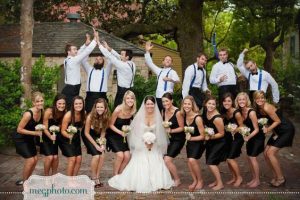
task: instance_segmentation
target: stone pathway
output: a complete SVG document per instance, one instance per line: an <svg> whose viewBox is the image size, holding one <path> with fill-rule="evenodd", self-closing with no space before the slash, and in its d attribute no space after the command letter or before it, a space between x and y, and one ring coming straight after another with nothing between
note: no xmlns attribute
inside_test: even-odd
<svg viewBox="0 0 300 200"><path fill-rule="evenodd" d="M207 185L214 180L210 171L206 165L204 155L200 160L200 164L202 168L202 172L205 183L204 189L190 194L187 189L192 180L187 166L185 149L174 161L178 169L182 184L178 187L171 190L150 194L137 194L132 192L126 193L119 192L108 186L107 181L112 175L112 165L114 158L114 154L110 152L106 154L105 163L101 172L101 180L105 185L101 188L96 190L95 199L167 199L171 200L176 199L221 199L225 200L230 199L268 199L272 200L293 199L300 199L300 120L293 119L296 129L296 133L293 147L282 149L279 153L280 161L287 181L285 186L280 188L271 188L268 183L270 181L271 173L264 160L263 155L258 156L260 166L261 184L257 189L249 189L244 184L238 189L225 185L224 189L214 193ZM20 156L16 155L14 147L9 147L0 149L0 199L23 199L21 192L23 187L15 186L15 181L21 177L24 160ZM246 160L244 146L243 154L238 160L245 183L250 179L250 174L248 164ZM90 175L89 165L91 156L86 154L84 149L83 159L80 174ZM224 182L230 179L230 173L225 162L220 165L221 174ZM43 175L43 158L39 155L39 161L33 174ZM65 173L66 169L66 158L60 155L59 173Z"/></svg>

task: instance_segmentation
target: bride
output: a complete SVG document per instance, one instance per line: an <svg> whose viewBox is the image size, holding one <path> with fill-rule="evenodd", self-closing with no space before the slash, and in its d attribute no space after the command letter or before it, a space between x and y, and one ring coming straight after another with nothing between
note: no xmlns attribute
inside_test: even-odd
<svg viewBox="0 0 300 200"><path fill-rule="evenodd" d="M132 157L128 164L122 173L114 176L108 182L110 186L119 190L125 191L148 192L152 192L161 189L170 189L174 184L170 174L163 160L163 156L166 152L168 143L167 135L162 125L162 119L160 114L154 96L146 96L142 105L131 124L131 132L128 136L128 141L130 150ZM150 145L145 142L145 133L148 133L151 132L155 135L155 141Z"/></svg>

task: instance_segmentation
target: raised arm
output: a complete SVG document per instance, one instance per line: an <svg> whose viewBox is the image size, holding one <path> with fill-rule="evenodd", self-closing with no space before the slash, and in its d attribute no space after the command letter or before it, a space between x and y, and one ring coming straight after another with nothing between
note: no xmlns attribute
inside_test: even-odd
<svg viewBox="0 0 300 200"><path fill-rule="evenodd" d="M121 55L109 46L106 41L102 41L103 46L114 56L119 60L121 60Z"/></svg>
<svg viewBox="0 0 300 200"><path fill-rule="evenodd" d="M78 51L78 53L76 54L78 54L82 53L85 48L91 43L91 38L89 34L87 32L86 34L86 40L85 44L82 45Z"/></svg>
<svg viewBox="0 0 300 200"><path fill-rule="evenodd" d="M268 82L271 86L272 90L273 102L277 104L279 102L280 98L279 90L278 85L274 78L267 72L267 78L266 78Z"/></svg>
<svg viewBox="0 0 300 200"><path fill-rule="evenodd" d="M122 69L122 67L121 67L124 62L120 60L114 56L113 56L111 52L108 51L110 50L106 49L100 42L98 44L99 48L102 53L111 63L112 64L118 69Z"/></svg>
<svg viewBox="0 0 300 200"><path fill-rule="evenodd" d="M154 64L150 55L150 51L153 47L153 46L149 40L147 43L146 41L145 50L146 50L145 59L146 64L156 75L160 75L159 74L161 70L161 68L160 68Z"/></svg>
<svg viewBox="0 0 300 200"><path fill-rule="evenodd" d="M237 63L237 67L239 70L243 75L244 76L248 79L250 71L245 67L244 62L245 53L248 52L248 49L244 49L239 56Z"/></svg>

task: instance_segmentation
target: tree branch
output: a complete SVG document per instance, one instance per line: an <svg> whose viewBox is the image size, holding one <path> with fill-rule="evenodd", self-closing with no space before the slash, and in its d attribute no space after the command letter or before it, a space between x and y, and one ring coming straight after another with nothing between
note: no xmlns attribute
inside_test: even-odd
<svg viewBox="0 0 300 200"><path fill-rule="evenodd" d="M150 25L144 24L130 24L123 27L113 32L116 36L123 38L129 38L137 36L141 34L145 34L160 33L165 34L163 33L168 33L172 32L176 30L176 26L174 26L168 21L164 21L166 22L161 22L157 24Z"/></svg>
<svg viewBox="0 0 300 200"><path fill-rule="evenodd" d="M233 22L233 18L234 20L233 16L232 18L229 25L225 35L224 36L217 44L217 46L223 42L226 38L230 29Z"/></svg>

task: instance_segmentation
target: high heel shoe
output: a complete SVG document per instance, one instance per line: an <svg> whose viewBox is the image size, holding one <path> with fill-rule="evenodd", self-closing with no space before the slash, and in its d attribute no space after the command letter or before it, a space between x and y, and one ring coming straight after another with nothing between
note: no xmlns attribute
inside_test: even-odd
<svg viewBox="0 0 300 200"><path fill-rule="evenodd" d="M284 178L281 179L277 180L276 179L275 183L272 183L271 186L274 187L280 187L285 185L286 181L286 179Z"/></svg>

